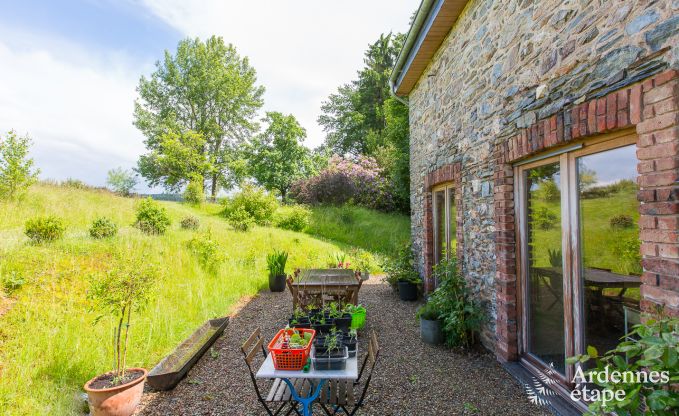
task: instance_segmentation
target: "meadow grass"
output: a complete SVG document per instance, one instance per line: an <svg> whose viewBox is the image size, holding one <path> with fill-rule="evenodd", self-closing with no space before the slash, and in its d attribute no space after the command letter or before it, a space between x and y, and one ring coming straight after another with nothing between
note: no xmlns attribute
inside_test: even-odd
<svg viewBox="0 0 679 416"><path fill-rule="evenodd" d="M290 254L287 269L323 266L332 254L343 250L343 246L301 233L266 227L256 227L245 233L233 231L218 214L220 207L214 204L193 207L177 203L163 202L174 224L164 236L146 236L133 227L136 200L103 192L44 185L35 185L21 202L0 203L0 273L4 276L20 276L26 284L11 293L12 305L0 319L0 414L23 415L50 414L65 415L79 413L77 397L84 382L95 375L111 369L112 331L109 320L92 325L97 313L90 311L86 297L89 276L107 269L116 250L134 254L143 253L161 266L162 274L150 303L144 311L133 316L128 365L150 368L206 320L229 314L238 300L267 286L265 255L273 249L287 250ZM391 228L376 230L374 235L359 228L375 224L366 211L352 208L354 220L343 229L335 221L334 211L326 209L314 213L313 232L370 249L390 251L394 244L407 236L408 227L403 218L393 216ZM63 240L37 246L29 245L23 231L25 221L35 216L52 214L62 218L67 228ZM226 259L215 271L206 271L187 247L187 241L209 229ZM101 215L112 219L120 228L119 235L109 240L93 240L88 233L89 224ZM197 232L179 229L179 221L188 214L200 218L201 226ZM394 237L396 225L407 231Z"/></svg>
<svg viewBox="0 0 679 416"><path fill-rule="evenodd" d="M354 206L321 206L313 207L309 226L306 231L309 234L345 244L349 246L357 247L384 255L393 255L405 244L410 240L410 218L405 215L393 213L385 213Z"/></svg>

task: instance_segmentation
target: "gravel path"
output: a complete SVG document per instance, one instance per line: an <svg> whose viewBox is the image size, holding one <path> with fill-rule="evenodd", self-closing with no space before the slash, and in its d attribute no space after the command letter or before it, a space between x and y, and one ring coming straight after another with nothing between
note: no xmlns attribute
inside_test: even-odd
<svg viewBox="0 0 679 416"><path fill-rule="evenodd" d="M373 277L361 289L361 301L368 309L367 330L375 329L382 349L363 409L358 414L368 415L550 415L548 411L530 404L520 386L496 361L493 355L484 353L460 354L444 348L430 346L420 341L418 323L414 317L417 304L400 301L390 288ZM256 415L265 414L256 398L239 346L257 326L261 327L265 340L270 340L291 312L291 299L288 293L271 293L267 291L252 299L233 317L223 336L214 344L213 353L208 352L172 392L146 392L137 415ZM316 405L314 414L323 414Z"/></svg>

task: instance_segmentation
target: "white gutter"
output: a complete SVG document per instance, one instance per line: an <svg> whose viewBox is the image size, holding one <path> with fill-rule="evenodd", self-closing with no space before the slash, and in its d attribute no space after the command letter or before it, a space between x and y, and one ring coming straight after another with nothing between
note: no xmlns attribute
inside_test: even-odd
<svg viewBox="0 0 679 416"><path fill-rule="evenodd" d="M422 0L417 12L415 19L409 31L401 51L398 57L389 79L390 93L398 100L408 106L407 101L403 99L396 94L396 88L402 81L403 77L415 56L441 6L445 0Z"/></svg>

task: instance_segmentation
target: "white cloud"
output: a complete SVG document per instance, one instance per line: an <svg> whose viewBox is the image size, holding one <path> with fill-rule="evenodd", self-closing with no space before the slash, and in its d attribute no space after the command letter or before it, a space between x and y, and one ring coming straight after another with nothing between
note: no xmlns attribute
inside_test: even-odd
<svg viewBox="0 0 679 416"><path fill-rule="evenodd" d="M396 2L388 0L344 0L340 1L284 0L231 1L215 0L143 0L152 12L186 35L204 38L216 34L224 37L225 41L234 44L242 55L247 55L258 72L259 81L267 88L264 110L275 110L294 114L308 132L308 145L315 146L323 142L324 134L316 122L322 101L340 85L354 79L363 62L363 54L369 43L374 42L380 34L388 31L403 32L407 30L409 18L419 4L418 0Z"/></svg>
<svg viewBox="0 0 679 416"><path fill-rule="evenodd" d="M82 50L76 45L54 38L35 37L21 33L3 31L0 44L0 132L14 129L21 134L29 134L35 143L32 152L42 177L60 179L75 177L96 185L104 185L107 169L118 166L132 167L143 150L143 137L131 123L136 82L143 68L131 66L127 58L119 53L105 56Z"/></svg>

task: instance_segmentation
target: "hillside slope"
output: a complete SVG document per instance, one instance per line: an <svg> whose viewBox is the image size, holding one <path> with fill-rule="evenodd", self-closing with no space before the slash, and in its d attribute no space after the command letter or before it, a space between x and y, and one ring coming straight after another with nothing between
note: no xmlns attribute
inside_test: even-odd
<svg viewBox="0 0 679 416"><path fill-rule="evenodd" d="M135 200L116 196L107 192L36 184L23 201L16 203L0 203L0 271L3 281L15 282L7 303L10 307L0 318L0 414L71 414L78 413L76 397L85 381L96 374L110 369L111 328L106 321L93 326L95 313L89 311L86 296L88 278L92 273L106 269L115 250L146 254L161 265L163 274L153 299L144 312L133 317L128 365L149 368L207 319L228 314L238 300L266 286L266 254L275 248L289 251L288 273L294 268L324 265L330 255L341 250L336 244L316 239L305 234L258 226L245 233L233 231L216 213L218 206L207 205L199 209L176 203L163 203L173 220L171 228L165 236L149 237L133 228ZM63 218L67 227L65 239L57 242L38 246L29 245L23 231L25 220L36 216L51 214ZM205 271L185 243L208 229L219 243L226 260L215 272ZM97 241L89 237L87 230L94 219L105 215L120 226L119 235L111 240ZM181 230L178 222L188 214L200 218L201 228L197 232Z"/></svg>

